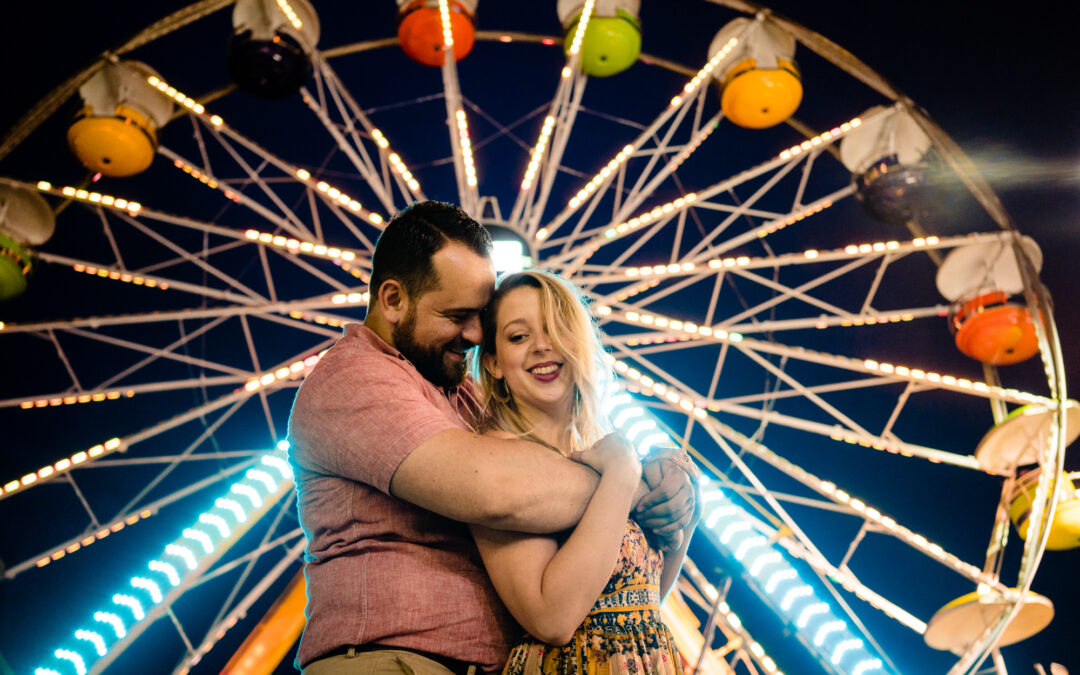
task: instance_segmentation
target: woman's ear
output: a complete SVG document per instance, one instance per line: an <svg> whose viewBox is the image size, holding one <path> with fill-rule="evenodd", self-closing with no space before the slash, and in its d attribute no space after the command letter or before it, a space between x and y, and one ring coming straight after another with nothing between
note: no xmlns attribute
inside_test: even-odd
<svg viewBox="0 0 1080 675"><path fill-rule="evenodd" d="M502 379L503 375L501 368L498 365L497 358L492 354L484 354L482 357L482 363L486 371L496 380Z"/></svg>

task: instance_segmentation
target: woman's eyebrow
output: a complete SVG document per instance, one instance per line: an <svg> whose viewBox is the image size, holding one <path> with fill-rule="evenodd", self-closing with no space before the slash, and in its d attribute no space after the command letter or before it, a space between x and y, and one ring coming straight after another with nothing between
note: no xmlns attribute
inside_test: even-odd
<svg viewBox="0 0 1080 675"><path fill-rule="evenodd" d="M527 321L523 318L514 318L502 325L504 329L511 326L515 324L527 324Z"/></svg>

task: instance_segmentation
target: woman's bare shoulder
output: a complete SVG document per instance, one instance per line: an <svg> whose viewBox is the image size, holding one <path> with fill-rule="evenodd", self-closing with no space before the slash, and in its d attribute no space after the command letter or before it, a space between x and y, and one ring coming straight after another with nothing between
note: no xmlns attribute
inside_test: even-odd
<svg viewBox="0 0 1080 675"><path fill-rule="evenodd" d="M511 432L499 429L489 429L484 431L482 435L494 438L511 440L520 439L518 435Z"/></svg>

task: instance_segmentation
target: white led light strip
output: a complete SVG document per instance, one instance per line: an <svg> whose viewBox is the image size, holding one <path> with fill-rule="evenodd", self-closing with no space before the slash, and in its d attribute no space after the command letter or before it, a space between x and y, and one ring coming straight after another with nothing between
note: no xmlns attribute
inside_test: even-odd
<svg viewBox="0 0 1080 675"><path fill-rule="evenodd" d="M456 123L458 131L459 143L463 158L464 167L468 186L473 187L477 186L477 176L472 151L466 115L463 109L458 108L455 113Z"/></svg>
<svg viewBox="0 0 1080 675"><path fill-rule="evenodd" d="M151 623L163 614L197 577L207 570L283 496L292 489L292 473L283 451L276 451L265 455L221 496L215 500L213 507L199 515L180 537L165 547L162 555L148 563L146 572L130 579L130 588L111 596L112 604L104 611L95 612L89 626L98 630L81 627L74 632L75 642L53 652L53 657L83 665L77 672L86 672L87 665L99 671L104 670ZM50 671L63 664L49 664L34 671L39 675Z"/></svg>
<svg viewBox="0 0 1080 675"><path fill-rule="evenodd" d="M57 194L88 203L97 204L134 215L140 211L142 207L140 203L111 195L68 186L55 189L49 181L37 181L36 186L39 191L55 195Z"/></svg>
<svg viewBox="0 0 1080 675"><path fill-rule="evenodd" d="M356 260L357 252L336 247L329 247L324 244L308 241L303 241L292 238L252 229L244 230L244 237L249 240L295 252L299 252L335 260L340 260L348 262Z"/></svg>
<svg viewBox="0 0 1080 675"><path fill-rule="evenodd" d="M523 191L528 190L531 186L538 170L555 124L556 120L555 116L549 115L545 118L539 138L534 148L524 177L519 188Z"/></svg>
<svg viewBox="0 0 1080 675"><path fill-rule="evenodd" d="M988 385L987 383L910 367L867 359L863 360L837 356L803 349L792 349L784 346L748 338L739 333L656 315L630 310L617 315L619 320L646 326L654 326L690 337L712 339L723 342L744 344L747 348L758 352L773 353L783 352L791 357L855 371L882 374L898 380L904 380L1021 404L1039 403L1053 406L1050 399L1014 389ZM605 316L613 315L610 307L602 306L597 311Z"/></svg>
<svg viewBox="0 0 1080 675"><path fill-rule="evenodd" d="M449 4L448 0L439 0L439 6L443 37L444 49L448 51L452 50L454 43L451 25Z"/></svg>
<svg viewBox="0 0 1080 675"><path fill-rule="evenodd" d="M700 85L704 81L710 76L712 72L732 51L739 43L738 38L733 37L721 47L687 84L683 87L683 93L672 98L669 106L673 108L678 106L682 103L686 96L693 93Z"/></svg>
<svg viewBox="0 0 1080 675"><path fill-rule="evenodd" d="M289 20L293 27L297 30L301 30L303 25L298 15L287 0L276 0L278 6L283 13Z"/></svg>
<svg viewBox="0 0 1080 675"><path fill-rule="evenodd" d="M172 99L200 117L205 117L205 108L193 99L180 92L165 81L155 76L151 75L146 78L146 81L164 95ZM207 118L214 127L223 127L224 121L219 115L212 115Z"/></svg>
<svg viewBox="0 0 1080 675"><path fill-rule="evenodd" d="M94 402L102 402L108 400L117 400L123 397L130 398L135 395L134 389L122 392L118 390L109 390L107 391L96 391L39 399L26 400L19 403L20 409L26 410L36 408L53 407Z"/></svg>
<svg viewBox="0 0 1080 675"><path fill-rule="evenodd" d="M123 444L120 438L112 438L104 443L93 446L84 451L77 452L52 464L44 466L35 472L26 474L19 479L6 482L0 489L0 499L5 498L18 491L41 481L50 480L69 471L73 467L89 460L94 459L122 450Z"/></svg>

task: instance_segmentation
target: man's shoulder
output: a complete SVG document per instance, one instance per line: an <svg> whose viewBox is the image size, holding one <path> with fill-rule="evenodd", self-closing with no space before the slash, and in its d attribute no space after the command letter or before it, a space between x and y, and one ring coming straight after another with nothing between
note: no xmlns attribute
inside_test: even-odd
<svg viewBox="0 0 1080 675"><path fill-rule="evenodd" d="M364 396L376 389L379 384L398 389L422 387L414 368L390 347L379 345L380 338L372 331L361 324L349 324L343 337L325 352L313 369L307 376L297 395L298 400L320 393L339 395L342 387L351 392L350 396ZM353 386L360 382L364 386Z"/></svg>

